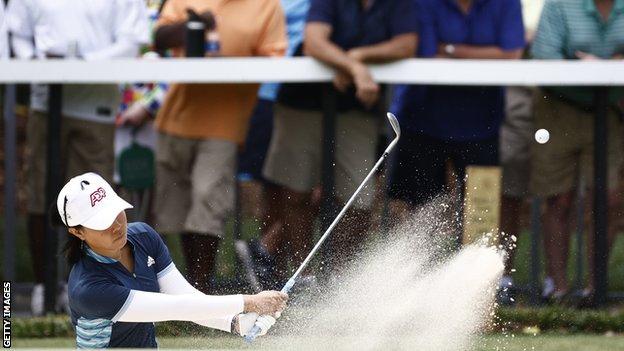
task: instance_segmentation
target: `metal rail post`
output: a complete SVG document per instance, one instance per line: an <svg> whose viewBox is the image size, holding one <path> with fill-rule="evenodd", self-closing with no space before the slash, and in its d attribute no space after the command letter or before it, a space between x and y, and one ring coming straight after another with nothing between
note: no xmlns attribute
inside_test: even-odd
<svg viewBox="0 0 624 351"><path fill-rule="evenodd" d="M597 307L604 305L607 299L607 278L608 244L608 209L607 186L607 166L608 140L607 123L608 97L609 89L606 87L595 87L594 143L594 201L593 205L594 235L592 239L594 242L594 257L591 258L594 264L594 282L595 292L593 305Z"/></svg>
<svg viewBox="0 0 624 351"><path fill-rule="evenodd" d="M4 236L3 273L4 279L11 281L15 280L16 227L16 168L16 119L15 115L16 93L16 85L5 85L4 114Z"/></svg>

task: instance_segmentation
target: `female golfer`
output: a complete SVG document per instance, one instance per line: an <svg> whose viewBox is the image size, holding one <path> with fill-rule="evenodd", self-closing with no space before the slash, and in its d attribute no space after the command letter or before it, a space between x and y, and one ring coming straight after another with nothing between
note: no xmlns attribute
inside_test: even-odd
<svg viewBox="0 0 624 351"><path fill-rule="evenodd" d="M287 295L272 290L253 295L208 296L198 291L184 279L173 263L166 246L158 234L145 223L127 223L125 210L133 207L118 196L104 179L95 173L87 173L71 179L61 190L56 201L61 222L68 227L69 239L65 252L71 271L68 283L71 318L76 331L77 347L84 348L122 347L126 348L157 347L153 322L173 320L191 321L204 326L244 335L249 331L257 320L264 334L276 322L272 316L282 311L286 307Z"/></svg>

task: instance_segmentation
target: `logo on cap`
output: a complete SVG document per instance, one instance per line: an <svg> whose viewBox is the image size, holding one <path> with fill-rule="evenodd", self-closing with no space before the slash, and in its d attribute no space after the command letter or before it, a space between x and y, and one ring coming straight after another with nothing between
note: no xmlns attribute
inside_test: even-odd
<svg viewBox="0 0 624 351"><path fill-rule="evenodd" d="M90 195L91 202L91 206L94 207L97 202L99 202L106 197L106 193L104 189L101 187L94 192Z"/></svg>

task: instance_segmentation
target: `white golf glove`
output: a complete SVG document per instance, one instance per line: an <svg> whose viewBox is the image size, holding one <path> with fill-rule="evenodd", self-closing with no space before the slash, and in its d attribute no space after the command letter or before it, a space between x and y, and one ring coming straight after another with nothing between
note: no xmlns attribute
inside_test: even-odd
<svg viewBox="0 0 624 351"><path fill-rule="evenodd" d="M256 313L250 312L252 313L243 313L238 315L238 333L242 336L246 336L257 323L261 329L258 336L262 336L266 334L271 327L275 324L276 320L275 318L269 315L264 315L260 316Z"/></svg>

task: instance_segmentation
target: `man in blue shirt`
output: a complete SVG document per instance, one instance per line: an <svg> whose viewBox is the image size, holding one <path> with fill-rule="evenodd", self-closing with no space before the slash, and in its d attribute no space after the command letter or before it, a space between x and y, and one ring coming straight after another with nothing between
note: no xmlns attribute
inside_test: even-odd
<svg viewBox="0 0 624 351"><path fill-rule="evenodd" d="M280 87L280 83L263 83L258 92L258 101L251 118L244 150L239 156L238 165L238 183L252 181L247 187L240 186L242 198L246 195L245 188L258 187L263 191L262 236L259 241L254 240L249 243L255 266L254 270L258 277L260 283L265 287L277 285L281 283L279 275L285 272L284 261L283 257L287 250L282 250L281 234L282 226L282 219L280 215L282 208L280 189L262 176L262 170L269 146L273 127L273 108ZM306 19L310 5L310 0L282 0L281 4L286 18L288 40L287 57L292 57L297 49L302 45Z"/></svg>
<svg viewBox="0 0 624 351"><path fill-rule="evenodd" d="M504 92L502 87L425 86L399 86L396 91L392 109L399 116L405 133L400 142L396 161L393 166L389 189L390 196L396 200L394 208L407 208L420 205L443 191L446 185L446 161L451 158L458 179L463 180L466 165L496 165L498 161L498 138L499 128L504 116ZM525 43L520 0L416 0L420 37L419 56L431 58L462 59L520 59Z"/></svg>
<svg viewBox="0 0 624 351"><path fill-rule="evenodd" d="M376 116L381 115L381 88L372 78L365 63L392 61L413 56L417 41L415 15L411 0L313 0L310 7L305 34L304 46L297 50L298 55L307 54L336 69L334 85L339 92L337 99L338 112L336 129L336 193L339 201L346 201L365 177L365 169L370 169L374 164L379 121ZM284 213L283 241L291 244L292 259L297 266L311 247L313 216L309 202L312 189L320 183L322 133L321 86L314 84L284 84L281 88L275 110L273 137L263 172L265 177L281 187L281 206L290 209ZM365 233L368 228L369 209L374 191L369 191L358 198L349 217L353 219L351 228L338 230L340 233ZM354 244L361 240L354 234L340 241L348 247L347 240Z"/></svg>

